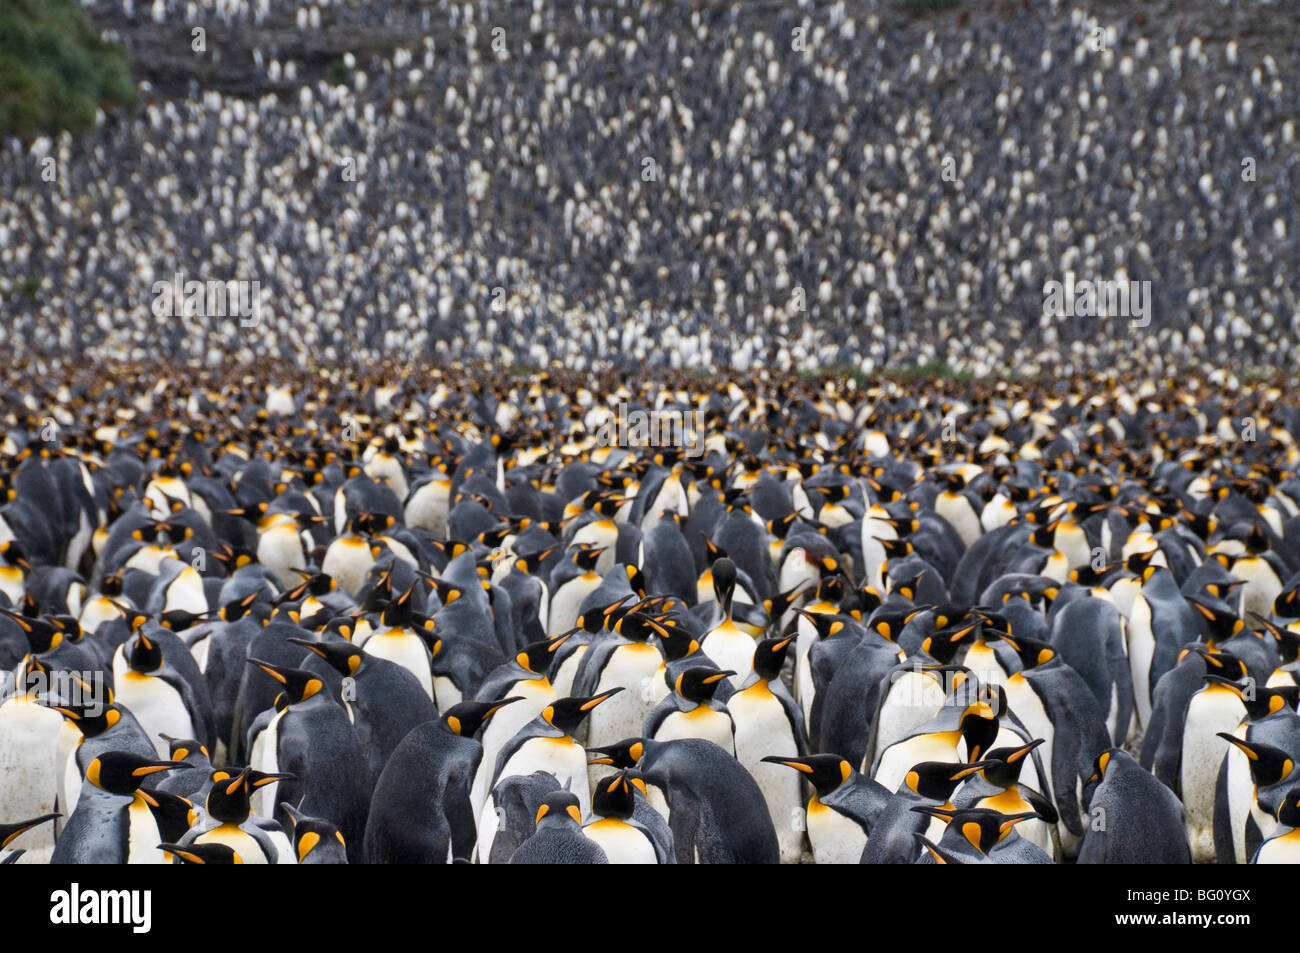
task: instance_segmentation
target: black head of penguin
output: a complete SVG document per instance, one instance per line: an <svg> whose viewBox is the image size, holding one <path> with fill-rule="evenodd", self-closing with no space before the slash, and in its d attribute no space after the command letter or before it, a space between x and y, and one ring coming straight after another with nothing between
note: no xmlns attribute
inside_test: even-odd
<svg viewBox="0 0 1300 953"><path fill-rule="evenodd" d="M1287 665L1300 658L1300 633L1276 625L1268 620L1260 619L1259 623L1262 629L1271 635L1275 641L1281 665Z"/></svg>
<svg viewBox="0 0 1300 953"><path fill-rule="evenodd" d="M262 594L262 590L257 590L239 598L230 600L219 609L217 615L220 620L227 623L233 623L238 621L248 613L253 610Z"/></svg>
<svg viewBox="0 0 1300 953"><path fill-rule="evenodd" d="M111 794L124 795L133 794L152 776L164 771L188 766L183 762L151 760L132 753L120 751L109 751L101 754L87 765L85 777L94 786Z"/></svg>
<svg viewBox="0 0 1300 953"><path fill-rule="evenodd" d="M828 639L843 630L845 626L844 622L831 613L812 613L797 608L796 613L811 624L819 639Z"/></svg>
<svg viewBox="0 0 1300 953"><path fill-rule="evenodd" d="M500 700L484 702L480 701L461 702L448 708L442 717L444 723L455 735L472 739L487 721L501 709L515 702L522 700L522 696L512 696Z"/></svg>
<svg viewBox="0 0 1300 953"><path fill-rule="evenodd" d="M801 757L766 756L760 760L764 762L783 765L800 772L813 787L819 797L824 798L832 793L852 776L853 768L849 762L837 755L824 753Z"/></svg>
<svg viewBox="0 0 1300 953"><path fill-rule="evenodd" d="M225 865L242 864L243 860L235 850L228 845L219 843L194 843L183 846L175 843L163 842L156 846L184 864L209 865Z"/></svg>
<svg viewBox="0 0 1300 953"><path fill-rule="evenodd" d="M1293 620L1300 618L1300 578L1289 582L1275 598L1272 612L1280 618Z"/></svg>
<svg viewBox="0 0 1300 953"><path fill-rule="evenodd" d="M585 573L594 571L601 555L606 547L594 547L587 544L580 544L572 549L571 558L574 564Z"/></svg>
<svg viewBox="0 0 1300 953"><path fill-rule="evenodd" d="M949 664L962 646L972 641L974 634L979 626L979 622L964 622L937 631L923 640L921 646L921 651L927 654L941 664Z"/></svg>
<svg viewBox="0 0 1300 953"><path fill-rule="evenodd" d="M1008 634L1000 632L993 632L995 636L1014 650L1019 658L1023 670L1030 670L1045 664L1057 655L1056 651L1048 642L1023 636L1012 637Z"/></svg>
<svg viewBox="0 0 1300 953"><path fill-rule="evenodd" d="M282 666L277 666L265 661L249 657L246 662L257 667L283 686L286 699L289 704L296 704L311 698L324 688L324 684L318 676L309 671Z"/></svg>
<svg viewBox="0 0 1300 953"><path fill-rule="evenodd" d="M169 745L169 757L175 761L185 761L193 755L199 755L205 759L210 757L209 753L204 745L195 739L179 738L172 737L164 734L159 734Z"/></svg>
<svg viewBox="0 0 1300 953"><path fill-rule="evenodd" d="M779 678L790 646L797 637L792 634L784 637L770 637L762 639L755 647L752 664L755 673L769 682Z"/></svg>
<svg viewBox="0 0 1300 953"><path fill-rule="evenodd" d="M567 791L556 791L547 795L538 811L534 822L539 828L549 817L552 823L558 822L567 825L569 820L580 825L582 820L579 800L577 796Z"/></svg>
<svg viewBox="0 0 1300 953"><path fill-rule="evenodd" d="M966 707L959 721L960 729L967 748L967 759L972 762L981 759L995 741L999 731L999 717L1005 710L1005 696L1001 694L1000 686L986 686L980 693L981 697Z"/></svg>
<svg viewBox="0 0 1300 953"><path fill-rule="evenodd" d="M722 557L714 560L711 570L714 588L718 603L724 613L730 612L737 577L735 563L729 557Z"/></svg>
<svg viewBox="0 0 1300 953"><path fill-rule="evenodd" d="M1248 670L1244 662L1235 655L1225 650L1213 650L1196 646L1194 650L1206 663L1207 676L1214 676L1226 682L1235 682L1247 676Z"/></svg>
<svg viewBox="0 0 1300 953"><path fill-rule="evenodd" d="M289 818L291 827L291 837L298 863L306 863L313 851L317 851L316 859L332 852L338 856L330 862L346 863L346 843L342 834L335 825L328 820L303 814L287 802L281 802L280 807Z"/></svg>
<svg viewBox="0 0 1300 953"><path fill-rule="evenodd" d="M1219 732L1217 736L1238 748L1246 755L1253 783L1259 788L1272 786L1287 777L1295 768L1294 762L1286 752L1274 746L1258 742L1246 742L1229 733Z"/></svg>
<svg viewBox="0 0 1300 953"><path fill-rule="evenodd" d="M410 627L418 624L416 619L415 608L412 598L415 590L414 583L400 595L384 606L381 615L381 621L383 625L393 628L401 628Z"/></svg>
<svg viewBox="0 0 1300 953"><path fill-rule="evenodd" d="M350 642L340 641L313 641L290 636L288 641L301 646L321 658L332 668L344 676L353 676L359 670L364 661L364 653Z"/></svg>
<svg viewBox="0 0 1300 953"><path fill-rule="evenodd" d="M617 687L598 695L583 697L570 696L558 699L543 710L541 716L548 724L567 735L572 735L593 710L607 699L622 691L623 687Z"/></svg>
<svg viewBox="0 0 1300 953"><path fill-rule="evenodd" d="M592 798L592 812L598 816L625 819L632 817L635 807L635 800L632 783L624 769L605 777L596 783Z"/></svg>
<svg viewBox="0 0 1300 953"><path fill-rule="evenodd" d="M912 811L946 821L951 829L955 825L963 838L980 853L986 855L1020 822L1039 817L1034 811L1007 815L993 810L976 808L960 810L926 806L915 806Z"/></svg>
<svg viewBox="0 0 1300 953"><path fill-rule="evenodd" d="M124 710L112 702L110 692L103 705L95 705L75 706L61 699L58 704L49 704L51 709L61 714L80 731L84 738L96 738L121 722ZM87 685L83 697L93 697Z"/></svg>
<svg viewBox="0 0 1300 953"><path fill-rule="evenodd" d="M667 628L656 619L644 613L636 611L629 611L618 619L612 629L625 638L639 642L645 642L654 637L665 638L669 637Z"/></svg>
<svg viewBox="0 0 1300 953"><path fill-rule="evenodd" d="M310 572L303 570L293 570L296 574L300 576L302 580L298 585L282 593L274 600L274 604L297 601L310 595L318 598L326 595L335 590L336 584L332 577L322 572Z"/></svg>
<svg viewBox="0 0 1300 953"><path fill-rule="evenodd" d="M621 769L635 768L644 754L644 739L638 738L629 738L607 746L590 748L589 752L597 756L588 760L589 765L606 765Z"/></svg>
<svg viewBox="0 0 1300 953"><path fill-rule="evenodd" d="M968 763L922 762L915 765L905 775L904 784L913 792L930 800L941 802L947 802L961 781L983 769L987 763L982 761Z"/></svg>
<svg viewBox="0 0 1300 953"><path fill-rule="evenodd" d="M614 626L620 618L630 610L628 603L635 598L635 594L629 593L612 603L602 606L589 608L577 617L576 622L578 628L592 635L602 631L612 631Z"/></svg>
<svg viewBox="0 0 1300 953"><path fill-rule="evenodd" d="M159 614L158 621L163 627L173 632L182 632L202 622L215 618L217 614L213 612L198 614L181 609L173 609Z"/></svg>
<svg viewBox="0 0 1300 953"><path fill-rule="evenodd" d="M25 616L17 612L0 608L0 614L14 622L23 632L26 637L31 655L41 655L57 647L64 641L64 634L59 628L49 621Z"/></svg>
<svg viewBox="0 0 1300 953"><path fill-rule="evenodd" d="M1017 747L1000 747L992 750L984 757L988 764L983 770L983 776L991 783L1004 788L1011 787L1019 782L1021 771L1026 760L1032 751L1045 742L1045 739L1036 739L1025 745Z"/></svg>
<svg viewBox="0 0 1300 953"><path fill-rule="evenodd" d="M137 632L133 640L126 649L126 661L132 670L143 673L156 672L163 664L163 653L160 644L151 638L142 630Z"/></svg>
<svg viewBox="0 0 1300 953"><path fill-rule="evenodd" d="M1281 711L1295 712L1300 700L1300 685L1287 685L1272 687L1263 687L1256 685L1253 692L1243 692L1242 699L1247 711L1247 717L1252 721L1256 721Z"/></svg>
<svg viewBox="0 0 1300 953"><path fill-rule="evenodd" d="M197 816L193 802L187 798L168 792L141 787L138 793L148 806L158 828L159 834L165 841L179 841L195 823Z"/></svg>
<svg viewBox="0 0 1300 953"><path fill-rule="evenodd" d="M695 636L681 628L664 626L664 634L660 635L659 644L662 653L667 662L673 662L687 657L700 650L700 643Z"/></svg>
<svg viewBox="0 0 1300 953"><path fill-rule="evenodd" d="M807 589L807 583L803 582L787 590L775 593L771 598L763 600L763 607L769 617L774 620L778 619L796 602L804 595Z"/></svg>
<svg viewBox="0 0 1300 953"><path fill-rule="evenodd" d="M1222 641L1240 633L1244 627L1242 620L1221 600L1215 600L1205 595L1186 597L1186 601L1206 620L1205 624L1210 641Z"/></svg>
<svg viewBox="0 0 1300 953"><path fill-rule="evenodd" d="M1275 813L1276 818L1279 824L1292 828L1300 828L1300 788L1296 788L1287 792L1279 803Z"/></svg>
<svg viewBox="0 0 1300 953"><path fill-rule="evenodd" d="M699 704L705 704L711 701L720 683L736 672L719 670L715 667L701 665L687 668L680 672L673 687L676 693L687 700Z"/></svg>

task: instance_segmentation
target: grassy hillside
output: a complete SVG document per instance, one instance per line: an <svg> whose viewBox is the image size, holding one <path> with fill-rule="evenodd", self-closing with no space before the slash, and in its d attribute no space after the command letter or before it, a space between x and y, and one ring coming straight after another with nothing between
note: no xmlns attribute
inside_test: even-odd
<svg viewBox="0 0 1300 953"><path fill-rule="evenodd" d="M23 138L66 130L77 132L94 124L96 108L130 104L136 99L126 53L121 47L105 41L85 16L75 0L0 0L0 135L17 135Z"/></svg>

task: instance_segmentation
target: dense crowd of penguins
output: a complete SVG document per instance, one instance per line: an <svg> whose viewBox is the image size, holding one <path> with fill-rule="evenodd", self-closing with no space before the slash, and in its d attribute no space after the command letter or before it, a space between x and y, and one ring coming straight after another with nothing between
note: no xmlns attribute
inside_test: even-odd
<svg viewBox="0 0 1300 953"><path fill-rule="evenodd" d="M982 374L1005 366L1084 369L1124 361L1168 373L1168 358L1284 365L1296 361L1298 198L1294 9L1291 4L1209 4L1212 14L1145 18L1141 11L1052 0L969 5L969 17L910 18L892 0L820 3L671 0L468 2L280 0L85 0L96 22L127 42L147 76L138 110L111 112L92 136L0 142L0 347L22 354L50 346L110 359L232 354L239 360L384 359L399 351L530 365L779 368L854 366L866 371L943 359ZM1044 317L1044 285L1072 273L1085 280L1152 281L1152 326L1134 330L1126 318ZM192 281L259 281L260 321L254 328L208 313L184 321L151 313L152 287L179 274ZM166 77L152 76L159 61L193 64ZM192 51L194 28L206 29L206 52Z"/></svg>
<svg viewBox="0 0 1300 953"><path fill-rule="evenodd" d="M263 366L244 369L20 367L0 397L0 671L0 862L858 863L1291 862L1300 859L1300 478L1300 409L1292 386L1219 374L1164 383L1090 376L1033 383L814 379L764 373L736 379L560 371L522 378L470 366L288 372ZM698 413L698 440L606 440L612 413Z"/></svg>

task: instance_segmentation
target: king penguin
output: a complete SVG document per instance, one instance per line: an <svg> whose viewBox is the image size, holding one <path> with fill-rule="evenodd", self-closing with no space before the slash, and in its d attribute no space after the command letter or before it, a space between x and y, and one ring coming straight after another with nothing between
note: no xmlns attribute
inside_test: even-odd
<svg viewBox="0 0 1300 953"><path fill-rule="evenodd" d="M476 813L470 793L485 750L475 736L501 710L520 701L518 696L490 702L463 702L451 707L442 717L413 728L395 748L378 779L370 805L364 841L366 863L442 863L472 859L476 836Z"/></svg>
<svg viewBox="0 0 1300 953"><path fill-rule="evenodd" d="M591 838L584 836L578 797L566 791L560 791L547 796L537 814L535 833L520 845L510 859L511 864L593 864L610 863L605 853Z"/></svg>
<svg viewBox="0 0 1300 953"><path fill-rule="evenodd" d="M675 859L669 854L660 857L659 850L649 831L633 819L635 804L633 784L625 770L604 777L595 785L593 796L593 814L596 818L583 827L583 833L603 850L610 864L643 864L672 863Z"/></svg>
<svg viewBox="0 0 1300 953"><path fill-rule="evenodd" d="M794 635L781 638L766 638L759 642L753 653L753 674L726 702L735 727L736 757L759 785L777 833L783 863L799 863L803 844L803 831L789 821L802 809L800 778L779 765L768 763L768 755L789 758L804 755L806 744L801 710L779 677Z"/></svg>
<svg viewBox="0 0 1300 953"><path fill-rule="evenodd" d="M162 838L150 808L150 797L139 790L148 778L161 772L184 766L181 762L155 761L127 752L104 752L88 764L85 779L86 787L55 846L50 862L54 864L98 863L103 864L143 863L160 864L166 859L157 845Z"/></svg>
<svg viewBox="0 0 1300 953"><path fill-rule="evenodd" d="M800 758L769 756L764 761L794 769L812 785L814 792L805 808L806 828L815 864L858 864L867 845L872 825L892 798L888 790L857 772L848 761L834 754L819 754Z"/></svg>
<svg viewBox="0 0 1300 953"><path fill-rule="evenodd" d="M1191 864L1183 806L1176 796L1122 749L1112 748L1099 756L1085 792L1089 820L1077 858L1079 864Z"/></svg>

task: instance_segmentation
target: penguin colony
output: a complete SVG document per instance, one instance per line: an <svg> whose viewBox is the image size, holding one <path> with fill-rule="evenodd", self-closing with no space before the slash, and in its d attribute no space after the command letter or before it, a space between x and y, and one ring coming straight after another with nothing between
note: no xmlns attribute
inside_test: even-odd
<svg viewBox="0 0 1300 953"><path fill-rule="evenodd" d="M1090 375L1039 383L809 379L764 372L722 383L695 375L560 371L521 378L467 365L348 370L93 368L70 364L11 370L0 409L0 685L0 861L105 863L1053 863L1282 863L1300 861L1300 446L1295 388L1221 374L1156 383ZM699 412L699 440L689 445L608 445L600 429L615 407Z"/></svg>
<svg viewBox="0 0 1300 953"><path fill-rule="evenodd" d="M818 3L656 0L509 3L406 0L85 0L96 21L129 45L146 76L139 111L108 114L95 136L0 142L0 347L19 355L54 347L109 360L232 354L237 361L382 360L398 352L542 367L647 366L748 369L847 366L867 371L940 360L972 372L1128 366L1167 375L1178 362L1295 364L1300 243L1295 4L1177 4L1148 18L1115 4L969 1L969 17L910 18L892 0ZM1079 278L1153 282L1155 321L1139 332L1123 317L1083 320L1043 317L1043 285ZM150 289L180 272L187 280L260 282L261 322L153 316ZM206 52L192 50L194 28L206 29Z"/></svg>

